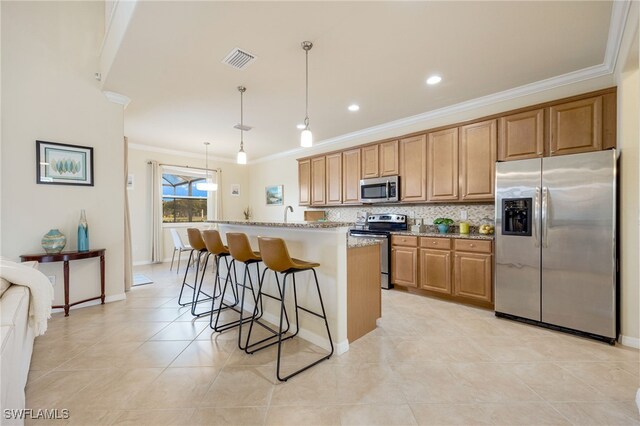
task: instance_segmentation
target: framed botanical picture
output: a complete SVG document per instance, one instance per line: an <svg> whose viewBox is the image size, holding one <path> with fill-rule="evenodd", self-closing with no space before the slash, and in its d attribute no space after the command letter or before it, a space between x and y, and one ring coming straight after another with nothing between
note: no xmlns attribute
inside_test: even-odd
<svg viewBox="0 0 640 426"><path fill-rule="evenodd" d="M231 196L235 196L236 197L240 196L240 184L231 184Z"/></svg>
<svg viewBox="0 0 640 426"><path fill-rule="evenodd" d="M283 185L275 185L273 186L267 186L265 191L266 195L266 205L283 205Z"/></svg>
<svg viewBox="0 0 640 426"><path fill-rule="evenodd" d="M93 163L93 148L81 146L41 141L36 141L36 156L37 184L44 184L94 186Z"/></svg>

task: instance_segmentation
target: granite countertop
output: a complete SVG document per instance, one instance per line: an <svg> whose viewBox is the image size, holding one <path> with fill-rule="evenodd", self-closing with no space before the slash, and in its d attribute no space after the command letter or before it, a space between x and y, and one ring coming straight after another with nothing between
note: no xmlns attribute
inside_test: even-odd
<svg viewBox="0 0 640 426"><path fill-rule="evenodd" d="M395 232L391 232L392 235L402 235L422 237L434 237L464 239L492 240L496 237L493 235L487 235L481 234L477 232L472 232L468 234L453 233L453 232L443 234L438 232L428 231L419 233L415 233L410 231L399 231Z"/></svg>
<svg viewBox="0 0 640 426"><path fill-rule="evenodd" d="M233 225L255 226L274 227L300 228L311 229L321 229L345 227L349 227L353 225L351 222L331 222L327 221L303 222L275 222L243 220L212 220L206 222L211 223Z"/></svg>
<svg viewBox="0 0 640 426"><path fill-rule="evenodd" d="M379 244L382 242L380 239L367 238L359 237L355 238L348 235L347 242L347 248L367 247L368 246Z"/></svg>

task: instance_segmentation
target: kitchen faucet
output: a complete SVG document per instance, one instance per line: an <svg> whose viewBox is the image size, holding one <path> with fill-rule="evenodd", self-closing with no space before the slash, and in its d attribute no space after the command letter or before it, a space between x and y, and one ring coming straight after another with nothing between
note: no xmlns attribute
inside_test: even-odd
<svg viewBox="0 0 640 426"><path fill-rule="evenodd" d="M288 211L291 211L293 214L293 210L292 206L287 206L285 207L284 216L284 223L287 223L287 215Z"/></svg>

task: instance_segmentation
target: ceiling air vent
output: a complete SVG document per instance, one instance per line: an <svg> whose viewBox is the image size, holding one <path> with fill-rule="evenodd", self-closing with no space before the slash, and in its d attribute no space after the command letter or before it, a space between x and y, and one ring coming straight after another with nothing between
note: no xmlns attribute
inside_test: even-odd
<svg viewBox="0 0 640 426"><path fill-rule="evenodd" d="M243 69L256 59L255 55L249 53L238 48L234 48L221 62L234 68L239 69Z"/></svg>
<svg viewBox="0 0 640 426"><path fill-rule="evenodd" d="M245 125L237 124L233 127L236 129L245 131L249 131L253 128L250 126Z"/></svg>

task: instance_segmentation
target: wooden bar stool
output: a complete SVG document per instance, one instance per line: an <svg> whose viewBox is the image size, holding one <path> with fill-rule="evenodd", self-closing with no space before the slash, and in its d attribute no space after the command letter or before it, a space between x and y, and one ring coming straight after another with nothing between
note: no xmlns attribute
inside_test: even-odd
<svg viewBox="0 0 640 426"><path fill-rule="evenodd" d="M195 305L204 301L211 300L214 298L210 295L201 291L201 287L202 277L200 281L200 286L198 286L198 277L201 271L203 277L206 267L206 265L201 269L201 261L208 253L203 239L200 230L196 228L188 228L187 232L189 243L192 248L189 257L178 301L179 306L184 306L191 305L191 309L192 315L195 315ZM193 289L193 292L191 302L183 302L182 298L185 286ZM187 282L187 278L190 266L193 260L195 268L195 278L192 284ZM205 295L206 299L200 299L200 295L201 293Z"/></svg>
<svg viewBox="0 0 640 426"><path fill-rule="evenodd" d="M252 250L249 240L246 234L242 233L227 233L226 235L228 246L232 259L231 264L234 280L236 284L236 293L240 294L240 287L242 287L242 294L240 297L240 304L239 308L225 304L224 299L227 289L228 280L226 280L222 292L221 305L232 309L240 315L238 319L220 325L220 315L221 309L217 310L216 315L215 324L213 321L213 312L211 316L210 325L216 332L221 332L237 326L239 328L238 333L238 347L245 350L246 342L243 347L242 340L242 325L255 319L250 315L244 318L244 303L246 291L249 288L255 305L256 319L260 318L262 314L262 301L258 298L258 294L257 290L254 286L250 271L250 266L255 264L259 284L261 281L259 264L262 260L260 253ZM239 282L237 278L236 265L238 261L245 265L242 283ZM262 276L267 271L265 267ZM276 330L271 330L274 334Z"/></svg>
<svg viewBox="0 0 640 426"><path fill-rule="evenodd" d="M213 297L206 300L212 300L212 306L210 311L202 312L196 314L193 308L192 313L194 316L213 315L217 310L225 309L229 306L223 306L223 300L217 309L215 307L215 300L222 295L222 290L220 272L220 260L224 258L227 272L225 279L225 288L231 277L230 272L231 270L229 261L230 253L228 247L224 245L218 231L216 230L206 230L202 232L202 238L206 248L207 254L204 263L204 270L206 269L210 255L214 255L215 265L215 269ZM235 290L232 285L233 298L235 302L233 306L239 302ZM199 289L201 289L204 276L204 271L200 279Z"/></svg>
<svg viewBox="0 0 640 426"><path fill-rule="evenodd" d="M281 300L279 327L277 334L278 342L278 348L276 373L278 380L285 381L298 374L331 357L334 351L334 346L332 340L316 273L315 268L321 266L317 263L309 262L291 258L284 240L279 238L258 237L259 246L263 261L266 267L274 272L279 288L278 272L284 276L281 291ZM282 350L282 342L296 336L299 331L299 309L324 320L326 330L331 349L329 354L283 377L280 373ZM307 271L312 271L321 309L321 314L298 305L295 274ZM289 274L292 278L295 309L296 331L291 336L283 337L287 330L283 330L283 323L286 314L285 307L285 295ZM270 344L253 349L257 343L249 344L253 324L257 321L252 321L249 329L246 352L250 354L269 346ZM261 297L264 278L259 284L259 298ZM257 304L253 314L257 315Z"/></svg>

